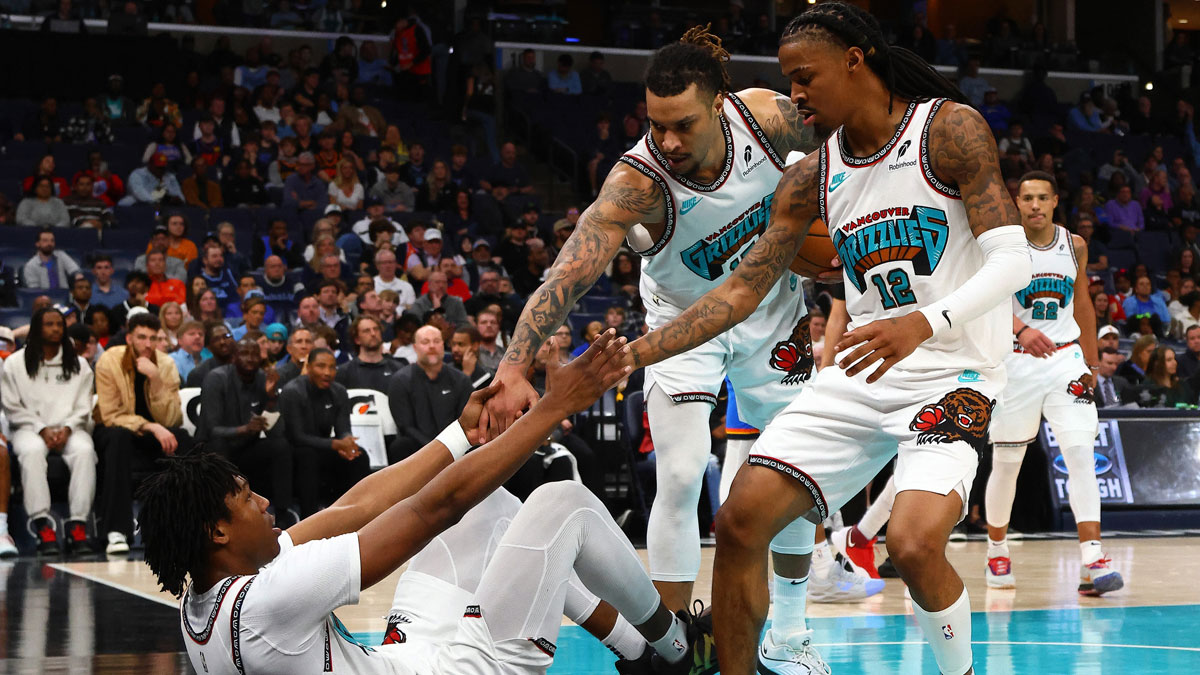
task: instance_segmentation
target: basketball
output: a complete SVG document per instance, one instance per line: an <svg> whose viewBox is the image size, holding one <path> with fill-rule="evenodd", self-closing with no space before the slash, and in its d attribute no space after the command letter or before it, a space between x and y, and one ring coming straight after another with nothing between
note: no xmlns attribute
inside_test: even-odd
<svg viewBox="0 0 1200 675"><path fill-rule="evenodd" d="M801 276L815 279L819 274L837 269L830 265L831 260L837 255L824 221L818 219L814 221L802 246L790 266L791 271Z"/></svg>

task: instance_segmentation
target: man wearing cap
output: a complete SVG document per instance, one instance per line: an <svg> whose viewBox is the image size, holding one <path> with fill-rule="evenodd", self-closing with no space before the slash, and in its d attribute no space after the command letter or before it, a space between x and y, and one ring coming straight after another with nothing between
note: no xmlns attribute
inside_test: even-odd
<svg viewBox="0 0 1200 675"><path fill-rule="evenodd" d="M267 352L267 363L273 365L286 355L286 344L288 337L288 329L281 323L276 322L268 325L262 330L268 341Z"/></svg>
<svg viewBox="0 0 1200 675"><path fill-rule="evenodd" d="M283 259L276 255L271 255L264 260L263 271L256 278L258 285L261 289L268 305L274 312L277 321L284 323L290 322L296 310L296 297L304 291L304 285L297 279L288 275Z"/></svg>
<svg viewBox="0 0 1200 675"><path fill-rule="evenodd" d="M316 163L315 156L310 152L302 152L298 159L296 171L285 180L283 205L295 207L304 210L317 208L319 204L328 201L328 189L326 183L315 173Z"/></svg>
<svg viewBox="0 0 1200 675"><path fill-rule="evenodd" d="M480 278L485 269L495 268L491 253L491 245L487 240L482 238L475 241L472 247L471 259L463 265L464 275L467 279L472 294L478 293Z"/></svg>
<svg viewBox="0 0 1200 675"><path fill-rule="evenodd" d="M80 271L79 265L65 252L56 250L54 232L47 227L38 232L35 242L35 253L25 264L23 270L24 287L31 289L67 289L69 276Z"/></svg>
<svg viewBox="0 0 1200 675"><path fill-rule="evenodd" d="M152 155L146 166L136 169L131 173L127 182L128 194L119 203L124 206L139 204L166 205L183 205L184 197L180 184L174 175L167 169L169 160L165 154L159 152Z"/></svg>
<svg viewBox="0 0 1200 675"><path fill-rule="evenodd" d="M551 244L552 251L551 256L552 260L557 257L557 253L562 249L570 235L574 232L580 214L578 206L572 206L567 209L565 217L557 220L552 227L553 240Z"/></svg>
<svg viewBox="0 0 1200 675"><path fill-rule="evenodd" d="M205 326L201 321L189 320L183 323L177 332L178 349L169 354L176 365L181 381L186 381L191 372L205 360Z"/></svg>
<svg viewBox="0 0 1200 675"><path fill-rule="evenodd" d="M419 250L411 254L408 258L405 265L409 279L414 282L422 282L426 280L432 270L436 269L440 261L443 248L443 239L441 231L435 227L430 227L424 230L423 243Z"/></svg>
<svg viewBox="0 0 1200 675"><path fill-rule="evenodd" d="M1118 349L1119 345L1120 334L1118 330L1115 326L1110 325L1101 327L1098 331L1097 344L1099 349L1109 348Z"/></svg>

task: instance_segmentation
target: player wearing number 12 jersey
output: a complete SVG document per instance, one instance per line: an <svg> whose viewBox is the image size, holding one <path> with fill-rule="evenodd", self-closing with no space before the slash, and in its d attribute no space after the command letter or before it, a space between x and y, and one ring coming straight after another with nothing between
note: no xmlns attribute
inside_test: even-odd
<svg viewBox="0 0 1200 675"><path fill-rule="evenodd" d="M1095 476L1094 443L1098 420L1093 391L1098 362L1094 308L1088 298L1086 242L1052 221L1058 198L1055 177L1043 172L1031 172L1021 178L1017 202L1033 259L1032 281L1012 297L1013 352L1005 358L1009 381L999 398L992 427L993 467L987 483L985 501L989 535L986 577L989 587L1014 588L1016 584L1006 538L1019 470L1028 444L1036 437L1043 415L1051 426L1069 476L1069 500L1077 525L1081 551L1080 594L1099 595L1122 588L1123 580L1103 554L1100 538L1100 494Z"/></svg>
<svg viewBox="0 0 1200 675"><path fill-rule="evenodd" d="M887 544L892 560L911 590L916 616L942 673L958 675L972 671L970 610L966 589L943 552L952 527L961 519L997 397L1004 385L1003 357L1011 348L1008 297L1029 282L1030 256L1015 208L1004 188L993 135L979 113L961 102L964 96L911 51L889 47L875 18L849 3L829 2L810 8L786 27L778 54L783 72L791 81L791 100L817 132L834 132L820 150L788 169L777 190L770 225L728 280L663 327L632 344L631 362L643 366L692 347L746 318L796 256L813 221L824 219L841 261L850 329L836 344L838 368L826 368L765 428L718 515L713 591L714 621L724 675L748 675L763 666L755 647L767 610L764 549L776 532L798 515L820 522L864 486L894 456L897 495Z"/></svg>

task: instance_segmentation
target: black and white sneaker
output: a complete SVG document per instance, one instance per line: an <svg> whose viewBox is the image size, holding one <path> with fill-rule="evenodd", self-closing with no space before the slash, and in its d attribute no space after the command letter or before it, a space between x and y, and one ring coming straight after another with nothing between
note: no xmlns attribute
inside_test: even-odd
<svg viewBox="0 0 1200 675"><path fill-rule="evenodd" d="M684 658L675 663L670 663L655 653L654 660L655 672L667 675L713 675L719 672L711 612L705 613L703 602L696 600L692 610L679 610L675 615L685 624L687 644Z"/></svg>

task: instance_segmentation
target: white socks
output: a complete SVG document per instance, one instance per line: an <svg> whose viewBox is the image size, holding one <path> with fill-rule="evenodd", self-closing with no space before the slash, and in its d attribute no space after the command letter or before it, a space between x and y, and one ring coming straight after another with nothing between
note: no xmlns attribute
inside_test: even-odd
<svg viewBox="0 0 1200 675"><path fill-rule="evenodd" d="M1080 545L1082 564L1086 566L1096 562L1102 557L1102 545L1100 541L1096 540L1081 542Z"/></svg>
<svg viewBox="0 0 1200 675"><path fill-rule="evenodd" d="M933 612L929 612L920 607L914 600L912 604L915 616L932 650L941 673L948 675L964 675L972 666L971 631L971 616L969 599L965 587L958 599L946 609Z"/></svg>
<svg viewBox="0 0 1200 675"><path fill-rule="evenodd" d="M687 638L685 626L677 616L672 616L672 626L663 637L649 642L659 655L670 663L677 663L683 659L687 651Z"/></svg>
<svg viewBox="0 0 1200 675"><path fill-rule="evenodd" d="M601 641L621 659L634 660L642 656L647 645L645 638L623 617L619 615L611 633Z"/></svg>
<svg viewBox="0 0 1200 675"><path fill-rule="evenodd" d="M805 619L808 579L808 575L801 579L792 579L774 574L773 578L774 594L774 611L771 630L776 642L780 644L790 635L808 630Z"/></svg>
<svg viewBox="0 0 1200 675"><path fill-rule="evenodd" d="M987 552L987 557L990 559L1001 557L1011 557L1009 551L1006 539L999 541L994 541L989 538Z"/></svg>
<svg viewBox="0 0 1200 675"><path fill-rule="evenodd" d="M7 512L2 512L0 515L0 535L8 534L8 516Z"/></svg>

